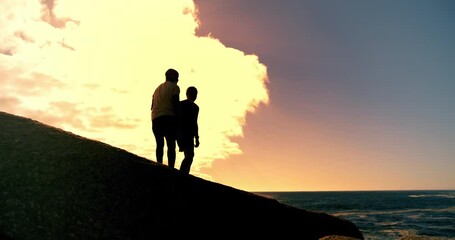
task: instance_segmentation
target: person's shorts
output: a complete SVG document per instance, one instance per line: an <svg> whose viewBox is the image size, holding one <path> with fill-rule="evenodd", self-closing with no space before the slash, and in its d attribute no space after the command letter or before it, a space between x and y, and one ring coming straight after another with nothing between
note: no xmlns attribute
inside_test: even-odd
<svg viewBox="0 0 455 240"><path fill-rule="evenodd" d="M177 142L179 147L179 151L182 152L186 149L193 148L194 150L194 138L192 137L181 137L177 139Z"/></svg>
<svg viewBox="0 0 455 240"><path fill-rule="evenodd" d="M156 137L163 137L170 138L168 137L175 139L177 135L177 124L176 119L174 116L168 115L164 115L166 116L160 116L152 120L152 130Z"/></svg>

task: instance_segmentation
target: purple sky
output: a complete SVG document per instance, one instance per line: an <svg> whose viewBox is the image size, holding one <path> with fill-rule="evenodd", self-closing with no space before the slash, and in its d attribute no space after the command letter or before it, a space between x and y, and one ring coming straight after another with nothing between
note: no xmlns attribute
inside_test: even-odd
<svg viewBox="0 0 455 240"><path fill-rule="evenodd" d="M292 190L321 189L455 189L455 47L455 3L451 1L370 1L350 0L346 1L254 0L196 0L201 24L198 35L210 34L226 45L257 56L268 67L270 103L248 117L244 138L238 140L245 154L231 157L230 161L218 161L207 171L219 182L248 189L268 190L267 185L272 189ZM342 173L339 178L332 176L337 172ZM315 179L319 175L324 181Z"/></svg>

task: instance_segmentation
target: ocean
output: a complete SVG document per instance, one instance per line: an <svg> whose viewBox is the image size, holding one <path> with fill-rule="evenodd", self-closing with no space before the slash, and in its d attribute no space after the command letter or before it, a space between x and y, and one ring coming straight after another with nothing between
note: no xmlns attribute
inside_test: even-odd
<svg viewBox="0 0 455 240"><path fill-rule="evenodd" d="M254 192L256 194L277 200L282 203L309 211L324 212L352 222L358 227L363 234L366 240L394 240L398 239L403 240L449 240L447 239L455 240L455 190L440 191L434 190L429 191L343 191L313 192Z"/></svg>

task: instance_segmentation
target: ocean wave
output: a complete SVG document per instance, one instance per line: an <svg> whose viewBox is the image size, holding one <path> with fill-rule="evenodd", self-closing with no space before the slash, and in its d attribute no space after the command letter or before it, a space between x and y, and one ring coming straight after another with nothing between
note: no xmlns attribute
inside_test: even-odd
<svg viewBox="0 0 455 240"><path fill-rule="evenodd" d="M442 237L429 236L419 235L413 235L409 236L404 236L398 239L401 240L454 240L454 238Z"/></svg>
<svg viewBox="0 0 455 240"><path fill-rule="evenodd" d="M399 222L397 221L393 222L381 222L376 224L376 225L381 226L394 226L404 223L401 221Z"/></svg>
<svg viewBox="0 0 455 240"><path fill-rule="evenodd" d="M418 219L418 213L425 212L455 212L455 206L450 207L441 209L428 208L420 209L407 209L399 210L379 211L356 211L342 212L332 213L332 215L337 216L348 216L355 215L359 216L378 215L401 214L410 213L417 213L414 215L410 215L408 216L413 216Z"/></svg>
<svg viewBox="0 0 455 240"><path fill-rule="evenodd" d="M453 199L455 198L455 194L447 193L449 194L442 194L438 193L440 194L412 194L407 197L414 198L446 198Z"/></svg>
<svg viewBox="0 0 455 240"><path fill-rule="evenodd" d="M454 240L454 238L437 236L419 235L415 230L403 229L387 229L389 230L384 230L371 234L367 233L363 235L366 240L418 240Z"/></svg>

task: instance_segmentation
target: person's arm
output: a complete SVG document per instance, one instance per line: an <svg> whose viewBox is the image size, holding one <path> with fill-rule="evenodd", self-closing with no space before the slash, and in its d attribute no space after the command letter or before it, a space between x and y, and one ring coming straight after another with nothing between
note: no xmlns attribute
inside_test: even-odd
<svg viewBox="0 0 455 240"><path fill-rule="evenodd" d="M151 109L152 111L153 107L154 103L153 105L154 102L153 97L154 99L154 95L152 95Z"/></svg>
<svg viewBox="0 0 455 240"><path fill-rule="evenodd" d="M174 94L173 96L172 94L172 100L173 108L175 116L178 116L178 110L180 99L179 101L179 96L178 94Z"/></svg>
<svg viewBox="0 0 455 240"><path fill-rule="evenodd" d="M174 115L177 116L179 115L179 110L180 100L179 96L180 92L180 89L178 85L175 85L172 90L172 99L171 99L173 107Z"/></svg>
<svg viewBox="0 0 455 240"><path fill-rule="evenodd" d="M195 147L197 148L200 144L199 140L198 127L198 117L199 109L198 107L195 115L195 121L196 119L195 124Z"/></svg>

